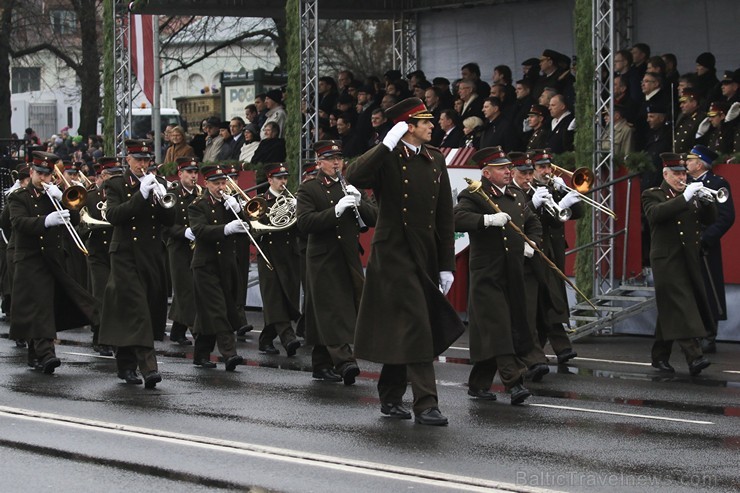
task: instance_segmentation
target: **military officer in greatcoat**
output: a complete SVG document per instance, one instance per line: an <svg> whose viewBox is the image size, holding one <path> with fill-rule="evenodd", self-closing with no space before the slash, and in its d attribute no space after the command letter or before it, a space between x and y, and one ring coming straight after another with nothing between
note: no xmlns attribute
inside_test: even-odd
<svg viewBox="0 0 740 493"><path fill-rule="evenodd" d="M296 325L296 333L298 337L305 337L305 325L306 297L306 259L307 235L300 231L300 228L297 232L297 239L299 247L300 261L300 278L302 290L304 294L302 299L301 316ZM301 183L315 179L318 172L317 163L314 161L308 161L302 165Z"/></svg>
<svg viewBox="0 0 740 493"><path fill-rule="evenodd" d="M577 356L565 331L564 324L568 324L570 315L568 300L563 280L548 267L540 257L532 257L531 264L540 283L538 295L538 319L537 326L540 337L540 342L543 347L548 340L556 355L558 364L563 364ZM571 210L570 221L583 217L584 210L578 194L574 191L565 192L565 184L561 177L553 176L552 157L548 150L539 149L529 152L534 165L534 177L533 182L536 187L545 187L547 192L543 198L549 195L559 208ZM565 268L565 252L567 248L564 222L543 211L544 203L539 201L535 204L543 229L541 250L562 272Z"/></svg>
<svg viewBox="0 0 740 493"><path fill-rule="evenodd" d="M239 320L237 297L240 279L236 258L236 236L245 234L247 225L242 222L241 206L236 198L226 194L226 173L220 166L206 165L201 170L206 186L206 192L194 200L188 208L191 229L195 237L195 248L192 260L192 266L194 286L195 322L192 330L195 335L195 346L193 364L201 368L215 368L216 364L210 360L210 355L217 344L225 365L225 371L234 371L244 360L236 351L236 340L233 327ZM233 211L237 212L241 218L236 218Z"/></svg>
<svg viewBox="0 0 740 493"><path fill-rule="evenodd" d="M506 389L511 395L511 404L520 404L532 394L523 385L523 378L527 368L516 355L531 351L532 341L528 325L524 271L524 258L534 255L534 249L506 224L510 221L517 226L535 243L539 242L542 230L539 220L526 206L526 195L520 190L510 187L512 164L500 146L479 149L471 158L470 163L482 169L481 188L488 200L478 192L463 189L454 208L455 231L468 232L470 240L470 290L468 302L471 359L474 363L468 382L468 395L481 400L496 400L496 396L490 390L494 376L498 372ZM498 211L489 202L498 206Z"/></svg>
<svg viewBox="0 0 740 493"><path fill-rule="evenodd" d="M0 228L2 228L3 237L2 240L6 245L4 252L5 257L4 268L2 275L2 290L3 294L2 309L8 322L11 318L11 298L13 285L15 266L15 241L12 231L12 224L10 216L10 207L7 203L0 214ZM27 187L30 181L30 165L23 163L16 168L18 174L15 182L8 190L2 191L7 196ZM15 341L16 347L25 348L26 344L25 340L17 337ZM31 160L29 155L27 160Z"/></svg>
<svg viewBox="0 0 740 493"><path fill-rule="evenodd" d="M531 131L525 134L527 141L527 150L539 149L545 147L550 137L549 120L549 111L545 105L535 104L530 109L527 115L527 123Z"/></svg>
<svg viewBox="0 0 740 493"><path fill-rule="evenodd" d="M463 323L445 297L454 280L454 230L451 189L443 155L437 149L427 146L433 130L432 115L419 98L408 98L387 109L387 117L395 124L381 142L348 166L346 179L359 189L372 189L378 205L378 216L356 328L355 343L356 357L384 364L377 384L382 413L395 418L410 419L412 414L403 405L403 396L410 380L414 398L413 408L416 423L428 425L446 425L449 420L439 411L433 362L434 358L448 348L464 331Z"/></svg>
<svg viewBox="0 0 740 493"><path fill-rule="evenodd" d="M128 169L121 175L113 177L104 183L107 203L106 218L114 227L110 248L111 273L105 290L99 343L117 347L116 358L119 377L129 384L142 384L136 372L137 366L144 378L145 387L152 390L161 381L154 348L154 340L163 340L167 317L167 275L165 265L166 252L161 237L161 230L174 224L176 211L174 207L165 207L163 198L167 192L165 180L147 172L152 158L153 146L150 140L126 140Z"/></svg>
<svg viewBox="0 0 740 493"><path fill-rule="evenodd" d="M113 227L105 219L99 205L105 204L106 200L104 183L113 176L123 174L123 169L121 159L117 157L100 157L96 165L96 184L88 190L86 201L86 209L91 218L101 223L88 227L87 233L83 235L86 247L89 253L87 260L88 267L89 291L102 307L106 287L110 273L110 264L109 249L113 231ZM99 345L99 331L93 331L93 348L104 356L113 356L113 351L111 347Z"/></svg>
<svg viewBox="0 0 740 493"><path fill-rule="evenodd" d="M59 158L53 153L33 152L30 175L31 179L27 186L7 196L15 241L15 280L11 300L12 315L9 335L11 339L24 339L28 341L28 364L50 375L62 363L55 355L54 341L57 331L80 327L88 324L99 325L98 307L95 299L65 271L61 237L68 233L63 223L75 224L79 222L79 213L65 208L57 211L51 199L61 202L63 194L56 185L51 184L54 167Z"/></svg>
<svg viewBox="0 0 740 493"><path fill-rule="evenodd" d="M698 200L697 194L703 185L700 181L686 185L687 175L684 156L672 153L663 153L663 181L660 186L648 189L642 193L642 205L650 225L651 235L650 259L655 281L655 294L658 313L655 331L655 341L652 348L652 366L664 373L675 373L669 362L674 341L678 344L685 356L691 376L697 375L711 364L703 354L698 339L706 336L714 324L701 272L700 261L701 235L702 227L716 222L717 210L715 203Z"/></svg>
<svg viewBox="0 0 740 493"><path fill-rule="evenodd" d="M718 216L716 221L704 227L700 236L702 258L701 269L709 302L715 322L707 337L702 339L701 344L704 353L715 353L716 349L717 324L719 320L727 320L727 311L721 241L722 236L731 228L735 220L735 209L729 182L723 177L712 172L713 161L719 156L705 145L697 144L691 150L686 159L688 182L700 182L706 187L716 191L724 188L726 192L726 201L717 203Z"/></svg>
<svg viewBox="0 0 740 493"><path fill-rule="evenodd" d="M359 236L361 229L356 213L361 218L363 226L373 226L377 216L377 207L352 185L346 185L346 195L340 177L344 163L341 141L318 141L314 146L319 171L315 179L303 183L297 193L298 229L307 236L305 310L306 343L314 345L312 353L313 378L329 381L343 381L345 385L352 385L360 371L350 345L354 342L355 325L364 282L364 274L359 252Z"/></svg>
<svg viewBox="0 0 740 493"><path fill-rule="evenodd" d="M700 104L701 96L696 89L689 87L684 89L679 99L681 111L676 122L674 136L674 146L673 151L677 153L687 153L693 146L696 139L696 134L699 125L704 118L705 113L700 110Z"/></svg>
<svg viewBox="0 0 740 493"><path fill-rule="evenodd" d="M181 345L189 345L193 343L186 337L187 328L193 326L195 319L195 305L193 279L193 274L190 268L192 262L194 235L189 223L188 207L202 192L200 187L197 183L199 159L194 157L181 157L176 159L178 171L178 181L174 187L169 190L177 199L175 206L175 224L167 229L167 248L173 293L172 301L168 317L173 322L170 333L170 340Z"/></svg>
<svg viewBox="0 0 740 493"><path fill-rule="evenodd" d="M537 314L539 283L533 267L534 257L524 257L524 278L526 290L525 300L527 307L526 311L532 346L529 351L518 355L528 369L524 376L525 380L537 382L549 373L548 360L542 348L537 329ZM532 184L534 177L534 166L529 154L525 152L509 152L506 157L512 162L512 174L511 183L506 187L515 190L521 190L527 198L526 208L538 216L540 223L551 218L541 216L542 210L533 205L534 194L536 188ZM539 205L541 196L549 193L546 188L540 187L537 200Z"/></svg>
<svg viewBox="0 0 740 493"><path fill-rule="evenodd" d="M292 226L282 229L270 230L259 235L257 242L274 268L270 270L262 257L258 257L259 285L263 303L264 327L258 342L259 351L266 354L279 354L273 343L275 337L279 336L288 356L294 356L301 344L297 338L292 323L300 318L300 278L299 267L300 259L294 221ZM269 211L277 202L285 200L287 205L293 200L286 188L289 172L282 163L272 163L264 166L264 171L270 188L261 196L265 201L266 210Z"/></svg>
<svg viewBox="0 0 740 493"><path fill-rule="evenodd" d="M240 281L238 285L238 292L236 297L238 318L233 328L238 336L243 336L247 333L253 330L253 326L248 323L244 309L248 290L249 274L251 266L251 241L247 235L237 235L236 240L237 264L240 277ZM234 166L225 164L221 166L224 172L237 183L240 171Z"/></svg>

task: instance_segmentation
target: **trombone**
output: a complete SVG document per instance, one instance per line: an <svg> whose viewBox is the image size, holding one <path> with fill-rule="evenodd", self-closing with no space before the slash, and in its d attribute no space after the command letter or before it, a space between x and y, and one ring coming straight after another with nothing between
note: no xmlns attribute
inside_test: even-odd
<svg viewBox="0 0 740 493"><path fill-rule="evenodd" d="M566 185L563 187L566 192L574 191L578 194L582 201L590 205L594 208L610 216L616 221L617 215L609 208L585 195L591 188L595 180L593 172L589 169L585 167L578 168L574 171L570 171L551 163L554 174L560 177L567 176L570 181L573 188ZM555 186L552 176L546 175L549 181Z"/></svg>
<svg viewBox="0 0 740 493"><path fill-rule="evenodd" d="M82 185L73 185L66 179L60 167L64 166L60 163L57 163L54 167L53 175L57 182L57 183L64 184L64 189L62 199L62 205L68 209L77 211L86 205L87 190Z"/></svg>
<svg viewBox="0 0 740 493"><path fill-rule="evenodd" d="M257 243L246 224L241 219L238 212L232 208L230 209L237 219L239 219L242 226L245 232L256 249L265 262L266 266L271 270L274 270L273 266ZM230 176L226 175L225 176L228 185L227 190L233 193L241 195L243 199L247 201L246 206L252 201L249 197ZM249 210L245 208L248 214L250 214Z"/></svg>
<svg viewBox="0 0 740 493"><path fill-rule="evenodd" d="M68 219L63 218L63 223L68 232L72 238L75 245L85 256L89 256L89 253L85 246L83 241ZM60 211L63 210L62 204L60 204L57 200L47 193L47 195L52 203L56 211ZM65 198L66 190L64 191L62 201L64 202ZM78 209L73 209L69 208L72 210L76 210ZM46 185L44 188L46 189Z"/></svg>
<svg viewBox="0 0 740 493"><path fill-rule="evenodd" d="M720 204L725 203L729 198L729 191L726 187L722 187L716 190L710 188L703 185L697 192L697 198L705 202L716 202ZM685 182L679 182L685 186L688 184Z"/></svg>

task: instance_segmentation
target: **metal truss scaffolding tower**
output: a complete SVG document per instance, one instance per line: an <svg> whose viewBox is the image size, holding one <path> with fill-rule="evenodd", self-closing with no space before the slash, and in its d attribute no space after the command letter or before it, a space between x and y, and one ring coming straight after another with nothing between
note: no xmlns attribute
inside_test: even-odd
<svg viewBox="0 0 740 493"><path fill-rule="evenodd" d="M595 188L612 182L614 178L614 127L606 124L603 118L603 112L613 115L614 103L612 92L614 76L613 67L613 55L620 47L617 42L625 46L629 43L629 8L631 2L624 0L593 0L593 39L592 44L595 66L593 98L594 97L594 161ZM594 209L593 221L594 261L594 295L602 295L615 288L614 261L615 223L611 217ZM614 186L607 186L598 190L593 199L614 210Z"/></svg>
<svg viewBox="0 0 740 493"><path fill-rule="evenodd" d="M413 13L396 12L393 18L393 68L401 71L403 75L408 73L417 69L418 58L417 33L417 15Z"/></svg>
<svg viewBox="0 0 740 493"><path fill-rule="evenodd" d="M122 0L107 0L113 2L114 6L114 58L114 84L115 106L115 148L117 154L121 154L124 148L123 143L126 137L130 135L132 94L131 79L130 52L128 42L130 31L130 25L131 15L129 11L129 2Z"/></svg>
<svg viewBox="0 0 740 493"><path fill-rule="evenodd" d="M300 84L303 98L306 106L305 117L301 129L301 165L314 157L313 152L313 144L316 139L318 123L318 0L301 0L300 9L301 60Z"/></svg>

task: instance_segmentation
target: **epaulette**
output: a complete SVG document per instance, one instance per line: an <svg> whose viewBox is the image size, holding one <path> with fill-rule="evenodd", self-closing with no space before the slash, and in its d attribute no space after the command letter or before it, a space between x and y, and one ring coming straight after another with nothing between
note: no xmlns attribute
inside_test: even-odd
<svg viewBox="0 0 740 493"><path fill-rule="evenodd" d="M660 187L656 186L657 187L652 187L644 191L647 191L645 192L654 191L661 191L662 189Z"/></svg>

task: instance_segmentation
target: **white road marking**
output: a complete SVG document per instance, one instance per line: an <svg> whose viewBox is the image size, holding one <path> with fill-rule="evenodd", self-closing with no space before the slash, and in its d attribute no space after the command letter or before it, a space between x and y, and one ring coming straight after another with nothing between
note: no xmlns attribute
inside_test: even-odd
<svg viewBox="0 0 740 493"><path fill-rule="evenodd" d="M740 374L740 371L726 370L722 371L725 373L737 374Z"/></svg>
<svg viewBox="0 0 740 493"><path fill-rule="evenodd" d="M659 416L644 415L631 413L626 413L593 409L581 408L566 406L543 404L534 404L527 404L532 407L540 407L575 411L580 412L621 416L648 419L696 424L709 425L713 425L716 423L708 421L692 420Z"/></svg>
<svg viewBox="0 0 740 493"><path fill-rule="evenodd" d="M0 406L0 415L23 420L52 424L85 430L91 430L118 435L129 436L179 445L183 445L236 454L342 471L422 484L430 486L475 492L505 492L550 493L556 491L541 488L444 473L440 472L344 458L248 443L165 431L161 430L100 421L18 408Z"/></svg>
<svg viewBox="0 0 740 493"><path fill-rule="evenodd" d="M61 354L72 355L88 357L93 358L97 358L111 360L116 358L113 356L102 356L98 354L85 353L73 352L61 352Z"/></svg>

